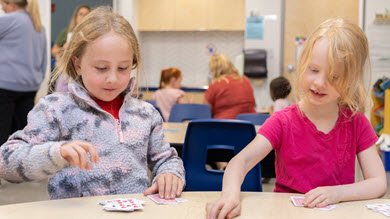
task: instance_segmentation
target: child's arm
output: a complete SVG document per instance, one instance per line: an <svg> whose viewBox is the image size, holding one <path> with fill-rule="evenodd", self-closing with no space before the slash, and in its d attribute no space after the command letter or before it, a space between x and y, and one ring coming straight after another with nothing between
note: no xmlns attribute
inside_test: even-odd
<svg viewBox="0 0 390 219"><path fill-rule="evenodd" d="M9 139L9 140L0 147L0 177L1 177L11 182L18 182L39 180L46 179L64 168L68 166L68 162L60 155L60 147L67 141L59 141L60 131L58 124L59 122L54 114L53 103L47 100L49 98L42 98L39 102L29 114L28 117L28 125L22 130L15 132Z"/></svg>
<svg viewBox="0 0 390 219"><path fill-rule="evenodd" d="M207 203L206 208L207 214L207 218L215 218L222 219L226 217L232 218L240 214L241 209L240 200L240 188L243 181L248 171L250 170L268 154L272 149L271 143L262 135L258 134L252 142L250 143L238 154L229 162L223 177L223 187L221 197L217 200L213 202Z"/></svg>
<svg viewBox="0 0 390 219"><path fill-rule="evenodd" d="M185 183L185 173L182 160L179 158L175 149L170 147L169 143L165 137L163 130L163 122L161 117L155 109L152 114L152 125L151 132L149 140L148 155L147 154L149 168L152 172L152 179L153 177L152 185L150 188L144 191L144 195L152 194L158 191L160 196L169 199L173 198L180 195L182 190Z"/></svg>
<svg viewBox="0 0 390 219"><path fill-rule="evenodd" d="M335 186L321 187L314 189L305 194L305 206L312 207L322 207L342 201L346 201L370 199L377 198L384 195L387 189L386 178L386 174L381 160L374 145L367 149L361 152L357 155L362 171L364 179L363 181L351 184Z"/></svg>

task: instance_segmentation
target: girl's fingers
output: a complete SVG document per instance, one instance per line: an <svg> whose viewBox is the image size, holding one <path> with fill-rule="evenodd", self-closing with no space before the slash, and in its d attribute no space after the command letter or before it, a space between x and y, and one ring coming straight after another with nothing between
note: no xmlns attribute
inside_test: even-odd
<svg viewBox="0 0 390 219"><path fill-rule="evenodd" d="M81 147L77 145L72 148L77 152L79 161L79 166L81 170L84 170L87 166L88 160L86 151Z"/></svg>
<svg viewBox="0 0 390 219"><path fill-rule="evenodd" d="M96 148L93 146L94 145L88 142L79 142L80 147L82 147L85 151L89 152L90 156L90 158L91 162L96 163L98 163L99 158Z"/></svg>
<svg viewBox="0 0 390 219"><path fill-rule="evenodd" d="M179 179L175 176L173 176L172 184L171 185L171 189L172 187L170 194L170 198L173 199L176 197L177 189L178 185L178 181L181 179Z"/></svg>
<svg viewBox="0 0 390 219"><path fill-rule="evenodd" d="M165 193L165 181L163 173L162 175L160 175L156 181L158 188L159 196L160 198L165 199L164 195Z"/></svg>
<svg viewBox="0 0 390 219"><path fill-rule="evenodd" d="M177 189L176 196L180 196L182 192L183 186L183 182L180 178Z"/></svg>
<svg viewBox="0 0 390 219"><path fill-rule="evenodd" d="M170 174L164 174L165 184L165 190L164 195L165 199L171 199L172 182L172 175Z"/></svg>

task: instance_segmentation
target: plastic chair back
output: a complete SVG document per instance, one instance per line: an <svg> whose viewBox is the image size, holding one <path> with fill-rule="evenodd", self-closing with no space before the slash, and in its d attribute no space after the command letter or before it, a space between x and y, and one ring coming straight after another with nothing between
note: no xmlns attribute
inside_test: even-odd
<svg viewBox="0 0 390 219"><path fill-rule="evenodd" d="M207 158L207 151L211 149L224 149L233 150L235 155L237 154L248 144L255 138L256 134L255 128L253 124L247 121L220 119L207 119L203 120L193 120L189 122L183 147L182 157L186 174L186 184L185 191L222 191L222 182L224 171L208 169L205 166ZM249 171L241 187L241 191L262 191L261 176L261 168L259 162L253 169Z"/></svg>
<svg viewBox="0 0 390 219"><path fill-rule="evenodd" d="M202 104L174 104L172 107L168 121L169 122L182 122L186 120L201 119L212 119L211 110L209 106L210 105Z"/></svg>
<svg viewBox="0 0 390 219"><path fill-rule="evenodd" d="M255 125L261 125L271 116L268 114L262 114L255 113L251 114L241 114L237 115L236 119L239 120L243 120L252 122Z"/></svg>

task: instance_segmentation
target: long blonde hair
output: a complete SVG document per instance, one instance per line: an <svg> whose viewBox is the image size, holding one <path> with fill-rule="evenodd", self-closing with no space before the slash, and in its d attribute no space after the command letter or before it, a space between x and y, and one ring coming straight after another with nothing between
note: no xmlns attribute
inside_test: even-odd
<svg viewBox="0 0 390 219"><path fill-rule="evenodd" d="M79 5L74 11L71 19L69 25L67 32L69 33L73 31L77 24L76 21L77 15L78 17L78 11L79 13L80 9L85 8L89 10L90 11L91 11L90 7L86 5Z"/></svg>
<svg viewBox="0 0 390 219"><path fill-rule="evenodd" d="M210 58L209 63L209 69L213 76L213 82L220 82L218 81L224 80L228 83L229 82L226 78L226 76L231 76L235 79L237 80L241 80L241 76L238 71L226 55L222 54L215 54Z"/></svg>
<svg viewBox="0 0 390 219"><path fill-rule="evenodd" d="M30 1L24 0L2 0L6 3L10 3L11 2L18 6L22 8L29 14L32 21L35 29L37 32L41 32L42 30L42 24L41 22L39 9L38 0L28 0Z"/></svg>
<svg viewBox="0 0 390 219"><path fill-rule="evenodd" d="M369 97L368 92L364 85L364 77L369 77L369 81L371 74L370 69L368 41L362 29L357 25L343 18L331 18L319 25L310 36L306 42L298 60L296 86L295 88L298 98L305 97L302 88L304 84L304 74L308 66L314 45L317 41L323 38L327 39L329 43L328 52L328 59L330 70L328 74L328 81L337 90L340 95L338 100L338 104L347 107L353 111L353 115L357 112L365 112L369 102ZM344 70L339 76L334 71L336 63L341 63ZM331 80L336 77L338 80Z"/></svg>
<svg viewBox="0 0 390 219"><path fill-rule="evenodd" d="M123 37L128 43L134 54L133 58L132 69L136 69L136 77L139 82L140 71L141 65L141 56L138 41L132 27L127 20L118 14L114 13L110 7L102 6L90 12L75 28L71 39L54 71L50 84L54 84L55 82L61 74L65 74L69 77L71 81L74 81L85 88L81 77L77 74L72 58L75 57L81 58L88 43L93 41L111 31L113 31ZM138 89L138 83L136 83L135 89Z"/></svg>

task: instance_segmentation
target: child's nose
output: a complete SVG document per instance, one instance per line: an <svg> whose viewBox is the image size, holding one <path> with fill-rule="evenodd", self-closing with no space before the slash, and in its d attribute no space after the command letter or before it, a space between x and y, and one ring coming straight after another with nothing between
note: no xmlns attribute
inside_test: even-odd
<svg viewBox="0 0 390 219"><path fill-rule="evenodd" d="M117 80L117 76L115 71L111 71L108 75L106 81L109 82L115 82Z"/></svg>
<svg viewBox="0 0 390 219"><path fill-rule="evenodd" d="M318 74L314 82L315 82L316 86L326 87L325 86L327 85L328 81L328 79L325 73L320 73L322 74Z"/></svg>

